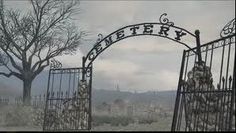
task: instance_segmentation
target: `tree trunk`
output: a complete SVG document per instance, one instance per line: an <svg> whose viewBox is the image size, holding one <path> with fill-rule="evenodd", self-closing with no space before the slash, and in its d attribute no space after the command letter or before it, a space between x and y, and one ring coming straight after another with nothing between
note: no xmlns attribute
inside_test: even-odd
<svg viewBox="0 0 236 133"><path fill-rule="evenodd" d="M24 80L23 81L23 104L26 105L30 105L31 97L31 90L32 80L30 79L26 79Z"/></svg>

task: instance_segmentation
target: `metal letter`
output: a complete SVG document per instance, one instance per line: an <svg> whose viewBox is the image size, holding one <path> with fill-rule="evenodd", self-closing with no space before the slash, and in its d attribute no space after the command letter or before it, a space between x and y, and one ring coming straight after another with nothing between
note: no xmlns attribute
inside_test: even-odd
<svg viewBox="0 0 236 133"><path fill-rule="evenodd" d="M124 30L121 30L116 33L117 37L117 41L118 40L122 39L125 35L124 34Z"/></svg>
<svg viewBox="0 0 236 133"><path fill-rule="evenodd" d="M162 25L160 31L159 33L158 31L158 34L162 35L165 34L163 35L168 36L168 33L167 32L169 31L169 27L166 27Z"/></svg>
<svg viewBox="0 0 236 133"><path fill-rule="evenodd" d="M99 54L103 49L101 45L102 44L98 44L95 46L96 54Z"/></svg>
<svg viewBox="0 0 236 133"><path fill-rule="evenodd" d="M176 36L175 39L179 41L182 40L179 38L183 36L187 34L181 31L183 30L179 31L174 31L176 32Z"/></svg>
<svg viewBox="0 0 236 133"><path fill-rule="evenodd" d="M152 31L153 25L151 24L147 25L144 25L144 29L143 34L152 34L153 30Z"/></svg>
<svg viewBox="0 0 236 133"><path fill-rule="evenodd" d="M132 31L132 35L136 35L137 34L136 30L139 29L139 26L134 26L130 28L130 31Z"/></svg>
<svg viewBox="0 0 236 133"><path fill-rule="evenodd" d="M112 40L112 36L109 36L108 39L105 39L106 46L107 46L111 45L113 41Z"/></svg>

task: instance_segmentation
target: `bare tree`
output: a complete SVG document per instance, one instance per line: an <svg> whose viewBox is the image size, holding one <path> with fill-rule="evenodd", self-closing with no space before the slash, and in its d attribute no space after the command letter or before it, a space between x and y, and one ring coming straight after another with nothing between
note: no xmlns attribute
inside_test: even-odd
<svg viewBox="0 0 236 133"><path fill-rule="evenodd" d="M4 71L0 72L0 76L1 75L8 77L14 76L23 81L23 100L24 104L30 104L31 88L32 82L39 73L43 71L45 67L49 66L49 61L55 57L66 54L71 54L75 53L78 47L82 40L83 32L78 32L77 28L73 24L71 20L73 15L77 14L77 9L78 1L74 0L67 1L59 0L29 0L31 7L29 8L27 13L20 12L16 10L10 9L5 9L2 1L0 1L0 58L0 65L4 67Z"/></svg>

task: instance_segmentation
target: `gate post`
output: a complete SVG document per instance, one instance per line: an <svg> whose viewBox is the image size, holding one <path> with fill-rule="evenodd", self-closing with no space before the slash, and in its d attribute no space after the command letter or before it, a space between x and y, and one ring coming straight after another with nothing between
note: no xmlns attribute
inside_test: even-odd
<svg viewBox="0 0 236 133"><path fill-rule="evenodd" d="M82 81L85 81L85 76L86 72L85 65L85 57L83 55L82 60Z"/></svg>
<svg viewBox="0 0 236 133"><path fill-rule="evenodd" d="M200 31L198 30L195 31L196 39L196 47L197 45L196 49L197 47L198 62L201 63L202 63L201 49L200 44Z"/></svg>
<svg viewBox="0 0 236 133"><path fill-rule="evenodd" d="M50 85L51 73L52 69L51 71L51 65L50 67L48 79L47 89L46 94L46 101L44 109L44 113L43 126L43 131L48 130L48 128L47 130L45 126L47 123L46 122L48 118L47 117L48 102L50 102L48 100L50 96L49 93L50 95L49 87L50 89Z"/></svg>
<svg viewBox="0 0 236 133"><path fill-rule="evenodd" d="M182 84L182 78L184 70L185 58L186 52L184 49L183 53L181 66L178 85L176 96L175 105L173 117L171 131L175 131L176 130L176 126L178 117L179 110L178 112L179 108L179 105L181 101L180 100Z"/></svg>
<svg viewBox="0 0 236 133"><path fill-rule="evenodd" d="M93 68L93 64L91 64L90 73L89 89L89 113L88 126L88 130L91 130L92 126L92 78Z"/></svg>
<svg viewBox="0 0 236 133"><path fill-rule="evenodd" d="M236 103L235 102L235 94L236 96L235 91L235 79L236 81L235 76L235 70L236 66L235 63L235 59L234 57L234 61L233 74L233 79L232 83L233 81L232 85L231 100L230 115L231 117L229 119L229 131L233 131L233 127L232 129L233 123L233 114ZM236 54L235 52L234 56L235 58Z"/></svg>

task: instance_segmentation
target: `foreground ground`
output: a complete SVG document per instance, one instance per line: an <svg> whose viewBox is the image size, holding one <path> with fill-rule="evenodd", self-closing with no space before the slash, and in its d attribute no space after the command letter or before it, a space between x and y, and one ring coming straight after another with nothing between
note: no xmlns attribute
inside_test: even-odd
<svg viewBox="0 0 236 133"><path fill-rule="evenodd" d="M100 126L93 127L92 130L93 131L170 131L171 123L171 119L167 118L169 119L163 119L159 121L161 122L157 122L149 124L130 124L127 126L112 126L108 124L104 124ZM5 127L0 127L0 131L42 131L42 128L40 127L32 127L14 126L7 126L9 127L3 126Z"/></svg>

